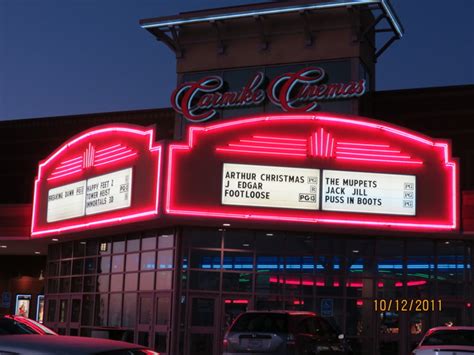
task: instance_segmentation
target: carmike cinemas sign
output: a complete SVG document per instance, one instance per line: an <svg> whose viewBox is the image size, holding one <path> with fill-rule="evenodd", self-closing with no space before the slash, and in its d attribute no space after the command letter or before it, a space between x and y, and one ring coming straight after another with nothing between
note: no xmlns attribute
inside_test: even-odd
<svg viewBox="0 0 474 355"><path fill-rule="evenodd" d="M219 76L208 76L195 81L186 82L177 87L172 94L171 103L175 111L183 115L189 122L203 122L215 116L219 108L234 108L257 105L263 102L267 97L274 104L280 107L283 111L304 112L315 110L321 101L352 98L362 96L366 90L366 83L364 79L342 83L324 83L326 72L321 67L308 67L293 73L285 73L272 79L265 90L262 86L265 75L261 72L257 72L251 80L238 91L222 91L224 80Z"/></svg>

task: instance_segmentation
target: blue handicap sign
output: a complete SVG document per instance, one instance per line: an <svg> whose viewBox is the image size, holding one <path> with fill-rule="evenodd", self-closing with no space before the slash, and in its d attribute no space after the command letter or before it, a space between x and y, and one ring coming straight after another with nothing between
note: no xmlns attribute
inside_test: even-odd
<svg viewBox="0 0 474 355"><path fill-rule="evenodd" d="M4 308L9 308L11 303L11 293L7 292L3 292L2 294L1 301L1 307Z"/></svg>
<svg viewBox="0 0 474 355"><path fill-rule="evenodd" d="M320 312L322 317L332 317L333 315L333 306L334 304L333 299L322 299L321 302L321 312Z"/></svg>

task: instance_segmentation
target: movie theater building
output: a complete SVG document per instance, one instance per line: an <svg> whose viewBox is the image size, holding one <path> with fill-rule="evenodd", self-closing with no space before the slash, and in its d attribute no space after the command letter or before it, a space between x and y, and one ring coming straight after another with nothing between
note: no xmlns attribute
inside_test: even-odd
<svg viewBox="0 0 474 355"><path fill-rule="evenodd" d="M173 50L177 59L178 84L169 97L173 110L155 110L84 117L81 130L72 117L17 123L18 129L49 133L57 141L38 163L31 209L31 243L48 244L45 286L45 324L62 334L101 337L137 342L167 354L218 354L223 351L222 336L234 318L244 310L312 310L335 325L356 354L407 354L428 328L442 324L471 325L473 320L472 260L472 163L471 120L473 112L466 103L473 87L399 91L386 94L374 92L375 61L393 42L403 36L402 25L387 0L354 0L344 2L298 1L261 4L181 14L177 16L142 20L140 25ZM443 99L444 104L435 113L432 108Z"/></svg>

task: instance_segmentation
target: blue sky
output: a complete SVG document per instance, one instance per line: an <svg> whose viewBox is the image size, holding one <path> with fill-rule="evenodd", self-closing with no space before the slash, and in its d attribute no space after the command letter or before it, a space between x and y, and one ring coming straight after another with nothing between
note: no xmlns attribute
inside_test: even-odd
<svg viewBox="0 0 474 355"><path fill-rule="evenodd" d="M0 0L0 120L16 119L165 107L169 106L169 97L176 83L174 55L167 48L139 26L138 19L178 14L179 12L255 2L240 0ZM377 89L382 90L453 85L474 84L474 32L472 28L474 0L392 0L393 4L405 28L405 36L384 53L377 64Z"/></svg>

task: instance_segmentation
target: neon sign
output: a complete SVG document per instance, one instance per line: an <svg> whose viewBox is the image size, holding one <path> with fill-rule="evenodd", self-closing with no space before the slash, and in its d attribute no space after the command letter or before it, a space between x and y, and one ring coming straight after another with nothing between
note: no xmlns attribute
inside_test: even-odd
<svg viewBox="0 0 474 355"><path fill-rule="evenodd" d="M435 139L392 125L360 117L356 118L332 114L280 114L254 117L211 124L188 127L187 143L169 144L166 185L165 210L170 215L219 219L228 223L233 220L244 221L248 225L253 222L313 224L329 227L348 227L384 229L388 227L394 231L454 231L458 229L458 173L456 160L451 157L450 143ZM343 181L350 176L364 182L363 186L340 189L340 194L354 195L356 199L376 201L376 205L354 209L347 203L343 206L335 201L327 200L321 208L297 209L265 204L260 201L252 205L236 202L236 196L223 196L224 184L230 185L239 183L230 181L232 170L237 165L265 167L265 171L282 167L300 169L316 169L321 171L321 176ZM331 189L337 193L335 182L328 185L325 181L325 186L319 185L332 193ZM207 173L189 175L189 171L195 171L196 167ZM399 191L395 197L390 196L394 185ZM387 207L385 198L389 200L395 207ZM371 185L365 186L366 179Z"/></svg>
<svg viewBox="0 0 474 355"><path fill-rule="evenodd" d="M313 111L320 106L319 101L356 98L362 96L366 91L366 81L362 79L357 81L350 81L346 83L325 83L327 76L323 68L319 67L307 67L293 73L289 72L278 76L271 80L266 90L262 88L264 73L257 72L246 85L237 91L230 91L220 92L224 85L224 79L219 76L210 76L194 81L186 82L177 87L171 95L171 104L175 111L181 114L190 122L201 122L206 121L215 116L219 108L234 108L259 105L267 98L275 105L288 112L306 112Z"/></svg>
<svg viewBox="0 0 474 355"><path fill-rule="evenodd" d="M66 142L46 159L39 164L38 175L35 182L31 233L33 237L45 236L142 220L152 218L159 213L159 184L161 172L162 146L155 142L155 133L153 128L145 128L137 126L121 124L100 126L82 133Z"/></svg>

